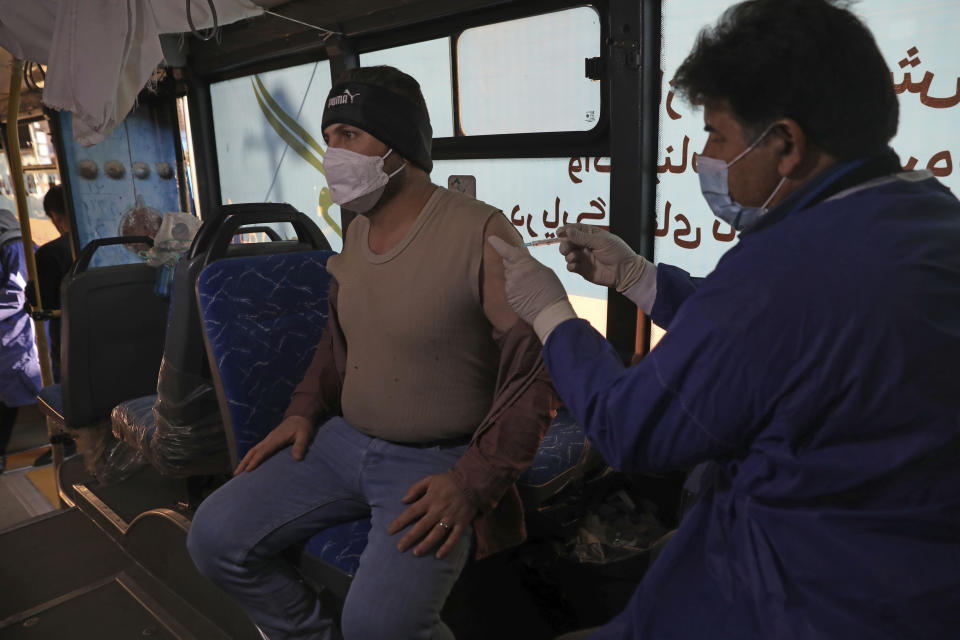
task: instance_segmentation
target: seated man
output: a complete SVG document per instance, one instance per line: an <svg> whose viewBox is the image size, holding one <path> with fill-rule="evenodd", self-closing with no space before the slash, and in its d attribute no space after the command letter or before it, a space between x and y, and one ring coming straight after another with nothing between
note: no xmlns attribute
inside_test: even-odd
<svg viewBox="0 0 960 640"><path fill-rule="evenodd" d="M432 128L417 81L390 66L349 70L330 91L322 121L327 150L323 166L335 202L358 214L345 235L343 252L327 263L332 276L329 322L310 368L294 393L284 420L240 461L235 476L197 509L188 540L189 551L202 571L239 601L269 639L339 637L328 612L279 555L284 549L334 525L371 516L372 528L342 613L342 634L349 639L453 637L438 613L472 550L478 558L520 542L524 535L522 511L513 481L531 461L550 420L555 396L542 364L536 334L507 307L501 262L484 239L494 235L516 246L521 241L508 220L494 207L430 183Z"/></svg>

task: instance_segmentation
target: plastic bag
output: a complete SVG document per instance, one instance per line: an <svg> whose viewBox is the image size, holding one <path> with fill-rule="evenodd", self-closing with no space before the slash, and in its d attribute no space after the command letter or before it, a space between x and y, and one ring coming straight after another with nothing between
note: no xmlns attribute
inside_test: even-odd
<svg viewBox="0 0 960 640"><path fill-rule="evenodd" d="M139 398L122 403L113 409L111 415L114 435L145 455L147 460L164 475L174 477L227 473L231 470L227 443L215 391L209 380L177 370L165 358L159 372L158 395Z"/></svg>
<svg viewBox="0 0 960 640"><path fill-rule="evenodd" d="M564 523L555 545L558 556L574 563L612 568L621 565L627 567L647 556L653 544L663 537L670 529L661 519L658 507L632 486L627 477L608 470L573 490L565 492L550 504L548 514L563 519Z"/></svg>
<svg viewBox="0 0 960 640"><path fill-rule="evenodd" d="M230 464L226 438L215 390L209 380L177 369L165 359L161 365L158 384L158 400L153 409L156 422L156 428L150 448L152 463L165 474L180 477L229 471Z"/></svg>
<svg viewBox="0 0 960 640"><path fill-rule="evenodd" d="M87 471L103 485L112 485L123 481L148 463L143 454L125 442L116 439L109 428L90 427L71 432L78 444L78 448L82 453Z"/></svg>
<svg viewBox="0 0 960 640"><path fill-rule="evenodd" d="M180 257L188 251L193 239L201 225L201 221L189 213L179 212L165 212L160 226L154 238L154 245L146 254L146 260L149 265L157 267L155 294L162 297L168 297L175 266Z"/></svg>
<svg viewBox="0 0 960 640"><path fill-rule="evenodd" d="M667 533L668 529L655 516L656 507L644 499L639 508L624 490L619 490L610 494L583 517L575 535L566 542L566 555L580 563L608 564L618 562L639 554L645 554L657 540Z"/></svg>
<svg viewBox="0 0 960 640"><path fill-rule="evenodd" d="M147 262L155 267L161 264L175 264L179 257L189 249L193 239L201 225L201 221L189 213L179 212L166 212L159 228L154 238L154 246L148 253Z"/></svg>

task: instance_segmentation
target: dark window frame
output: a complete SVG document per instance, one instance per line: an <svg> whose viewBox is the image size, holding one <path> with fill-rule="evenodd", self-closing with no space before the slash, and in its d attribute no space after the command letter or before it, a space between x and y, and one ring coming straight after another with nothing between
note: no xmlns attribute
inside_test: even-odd
<svg viewBox="0 0 960 640"><path fill-rule="evenodd" d="M600 111L596 125L588 131L543 132L470 136L456 135L459 127L458 107L456 43L461 34L469 29L585 6L597 11L601 27L601 51L609 38L607 13L609 0L595 0L591 2L568 0L538 0L471 12L397 30L349 38L349 44L361 60L364 53L447 37L450 38L452 107L455 136L434 138L433 147L434 158L442 160L453 159L527 157L560 157L578 155L605 155L608 147L608 109L606 105L608 90L605 77L599 81L601 94ZM208 85L218 82L317 61L330 60L332 71L338 65L321 49L282 55L244 65L232 65L225 71L207 74L201 78Z"/></svg>

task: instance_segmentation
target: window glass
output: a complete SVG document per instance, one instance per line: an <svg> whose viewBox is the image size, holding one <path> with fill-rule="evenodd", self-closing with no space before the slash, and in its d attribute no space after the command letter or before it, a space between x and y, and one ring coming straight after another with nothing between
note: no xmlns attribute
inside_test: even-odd
<svg viewBox="0 0 960 640"><path fill-rule="evenodd" d="M335 250L341 249L339 208L332 204L323 174L322 161L326 146L323 142L321 125L324 101L331 87L329 62L321 61L212 84L210 88L213 112L222 201L226 203L259 202L286 202L314 218Z"/></svg>
<svg viewBox="0 0 960 640"><path fill-rule="evenodd" d="M957 54L956 34L960 31L960 4L952 0L935 0L913 4L896 2L892 0L873 0L853 5L853 9L862 17L873 32L890 70L899 96L900 122L898 133L891 143L906 168L928 169L956 194L960 194L960 145L960 58Z"/></svg>
<svg viewBox="0 0 960 640"><path fill-rule="evenodd" d="M200 216L200 205L199 194L196 187L198 183L197 176L197 165L194 159L194 152L192 130L192 124L190 119L187 96L177 98L176 104L178 123L180 134L180 143L188 211L196 216Z"/></svg>
<svg viewBox="0 0 960 640"><path fill-rule="evenodd" d="M415 78L420 85L429 111L434 138L453 136L453 107L451 79L450 38L439 39L365 53L360 56L361 66L389 65L397 68Z"/></svg>
<svg viewBox="0 0 960 640"><path fill-rule="evenodd" d="M716 19L725 8L733 3L728 0L706 0L694 6L680 0L663 0L663 45L661 63L661 96L659 122L660 139L658 168L657 223L654 251L656 261L677 265L689 271L695 276L703 276L711 271L722 254L737 242L730 226L714 217L701 196L698 178L693 165L694 158L707 139L703 129L702 112L675 98L669 84L677 68L692 48L699 30Z"/></svg>
<svg viewBox="0 0 960 640"><path fill-rule="evenodd" d="M565 223L580 222L599 225L609 225L609 158L539 158L535 159L445 160L435 162L431 177L436 184L466 191L475 194L477 198L500 209L513 223L525 242L555 238L556 228ZM607 289L590 283L579 276L568 271L556 244L529 248L534 256L557 272L579 317L586 319L601 333L605 332L606 323Z"/></svg>
<svg viewBox="0 0 960 640"><path fill-rule="evenodd" d="M900 98L900 122L898 134L890 143L906 168L929 169L955 193L960 192L960 170L954 169L954 160L960 161L960 61L956 54L955 34L960 30L960 5L953 0L934 0L918 5L889 0L872 0L853 5L853 10L866 22L887 62ZM701 112L674 98L668 83L692 47L699 29L714 23L723 10L735 3L725 0L704 0L695 5L679 0L663 0L662 100L660 106L660 155L658 168L657 227L654 250L656 261L677 265L697 276L705 276L713 270L720 257L738 241L730 226L714 217L701 196L694 163L696 155L706 141ZM663 332L654 326L652 344ZM924 81L929 73L930 85Z"/></svg>
<svg viewBox="0 0 960 640"><path fill-rule="evenodd" d="M32 239L36 245L40 246L59 237L59 233L45 213L42 204L43 199L50 187L60 184L60 176L52 137L48 121L44 119L20 126L21 161L24 168L24 181L27 193L27 201ZM16 213L18 210L7 159L4 151L0 147L0 207Z"/></svg>
<svg viewBox="0 0 960 640"><path fill-rule="evenodd" d="M463 32L457 43L459 112L462 134L471 135L571 131L585 131L593 128L599 116L601 101L600 83L585 78L584 59L600 56L600 18L594 8L580 7L572 9L470 29Z"/></svg>
<svg viewBox="0 0 960 640"><path fill-rule="evenodd" d="M872 31L890 69L900 97L900 127L891 144L907 168L929 169L955 193L960 193L960 140L960 60L956 53L956 34L960 29L960 5L954 0L932 0L919 4L902 3L897 0L870 0L852 6ZM703 0L695 4L681 0L663 0L663 21L662 96L660 107L660 152L658 174L659 179L655 260L677 265L700 277L712 271L720 257L737 242L730 227L714 217L701 196L693 159L706 141L701 112L675 99L668 83L692 47L700 28L714 23L723 10L735 3L725 0Z"/></svg>

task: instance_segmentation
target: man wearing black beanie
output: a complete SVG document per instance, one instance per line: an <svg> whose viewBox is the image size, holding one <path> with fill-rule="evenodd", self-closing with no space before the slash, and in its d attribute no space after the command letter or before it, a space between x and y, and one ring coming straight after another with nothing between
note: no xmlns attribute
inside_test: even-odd
<svg viewBox="0 0 960 640"><path fill-rule="evenodd" d="M201 570L238 600L269 639L338 637L333 621L313 591L297 579L279 556L283 550L332 525L371 517L371 530L341 616L344 638L453 638L438 613L470 554L481 557L521 542L525 534L515 480L531 462L549 422L556 397L543 367L537 336L506 304L502 262L485 239L495 236L517 246L521 239L499 209L430 182L432 129L417 81L392 67L350 69L334 86L327 97L323 118L324 170L335 203L359 215L346 230L343 252L327 262L332 276L329 321L313 362L294 393L283 422L239 462L235 478L203 502L194 519L187 544Z"/></svg>

